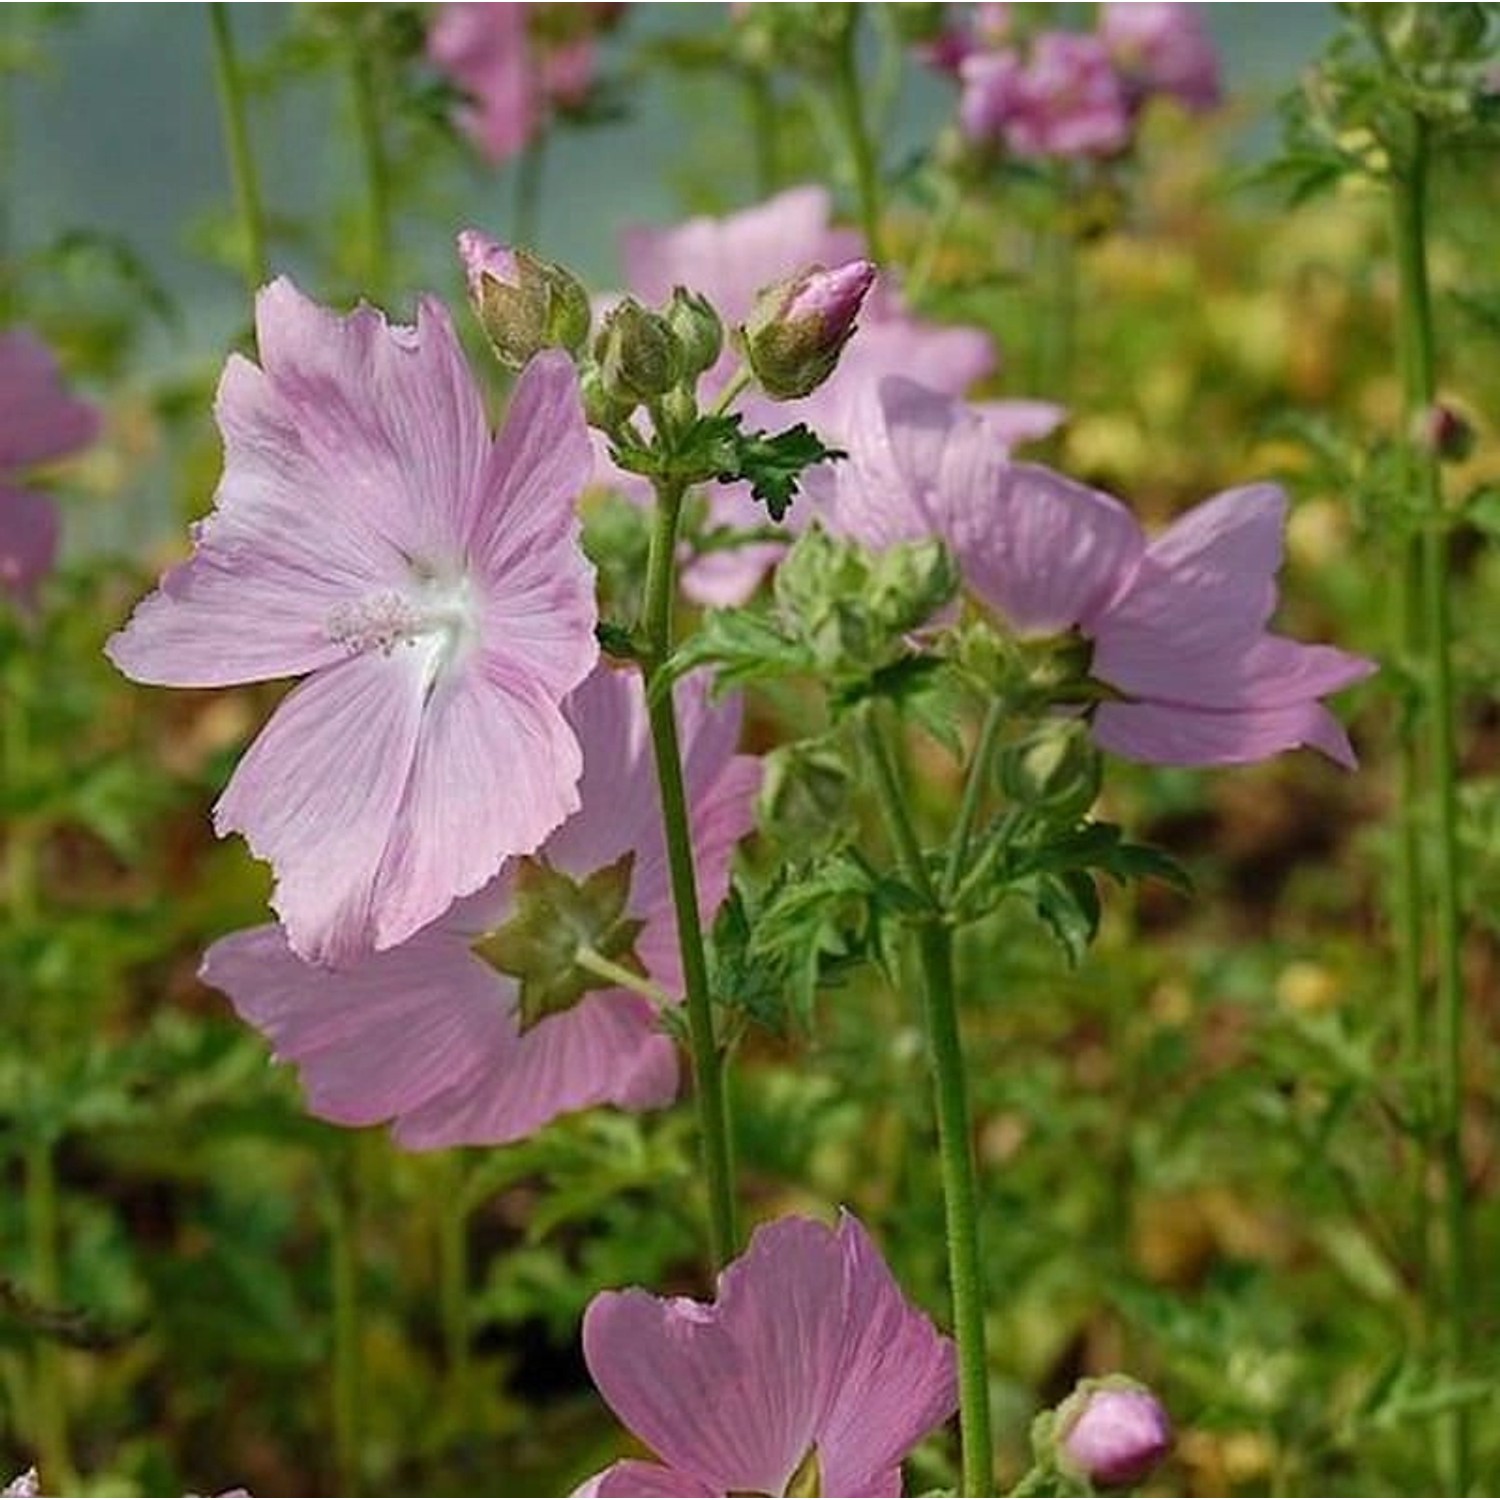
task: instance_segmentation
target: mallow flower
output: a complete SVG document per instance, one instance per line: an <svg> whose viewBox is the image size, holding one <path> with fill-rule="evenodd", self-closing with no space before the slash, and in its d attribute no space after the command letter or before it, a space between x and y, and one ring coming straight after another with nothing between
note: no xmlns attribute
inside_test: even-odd
<svg viewBox="0 0 1500 1500"><path fill-rule="evenodd" d="M0 591L26 602L55 562L59 533L57 510L51 499L12 482L24 469L65 456L88 445L98 434L101 419L95 407L66 393L55 358L45 344L26 328L13 328L0 332Z"/></svg>
<svg viewBox="0 0 1500 1500"><path fill-rule="evenodd" d="M298 1066L313 1114L355 1127L393 1119L397 1143L412 1149L505 1142L528 1135L560 1114L606 1103L630 1109L661 1107L676 1097L678 1062L655 1002L622 981L639 974L642 987L676 999L683 979L641 677L601 665L568 699L564 712L584 751L580 809L531 856L512 860L494 881L399 946L337 971L300 960L275 925L234 934L211 946L201 976L228 995L240 1016L267 1034L278 1058ZM735 753L741 716L735 700L710 705L704 679L692 676L677 687L684 770L703 918L708 922L727 892L732 849L751 827L760 761Z"/></svg>
<svg viewBox="0 0 1500 1500"><path fill-rule="evenodd" d="M628 289L645 303L663 304L679 284L703 295L732 329L749 319L760 291L816 266L841 267L863 262L864 246L857 232L832 226L830 195L820 186L800 186L724 218L698 217L670 229L632 228L623 234L622 249ZM737 402L748 427L778 431L802 421L834 448L846 448L850 442L849 412L858 393L887 373L903 373L950 394L959 395L996 369L997 355L991 338L978 328L932 324L910 314L896 288L877 277L832 373L805 398L777 401L751 390ZM684 591L703 604L743 603L783 549L773 543L708 554L684 572ZM744 485L714 487L709 494L711 524L750 529L765 519ZM996 418L1024 436L1043 436L1061 419L1060 409L1039 403L993 403ZM739 356L728 343L700 387L709 402L721 392L736 370ZM608 463L604 441L599 437L600 464L595 481L640 497L640 482ZM808 507L799 501L786 516L794 530L808 520Z"/></svg>
<svg viewBox="0 0 1500 1500"><path fill-rule="evenodd" d="M1098 33L1122 78L1129 101L1137 107L1154 94L1175 98L1184 108L1194 112L1210 111L1222 101L1222 87L1217 54L1204 26L1200 6L1171 0L1135 0L1131 3L1102 3L1098 8Z"/></svg>
<svg viewBox="0 0 1500 1500"><path fill-rule="evenodd" d="M874 548L934 535L948 543L969 591L1020 637L1045 638L1076 632L1089 644L1091 677L1110 691L1092 712L1092 733L1101 746L1127 758L1160 764L1205 765L1252 762L1303 744L1350 768L1356 762L1345 730L1319 700L1373 673L1374 662L1326 646L1302 644L1268 630L1282 558L1286 499L1277 486L1259 483L1230 490L1194 508L1151 541L1120 501L1039 466L1011 462L982 417L958 401L890 376L862 402L850 460L809 478L833 530Z"/></svg>
<svg viewBox="0 0 1500 1500"><path fill-rule="evenodd" d="M835 1231L808 1218L788 1217L759 1228L745 1253L720 1275L715 1302L706 1304L682 1297L660 1298L638 1289L597 1294L584 1314L583 1347L590 1372L603 1397L633 1434L658 1454L660 1464L625 1459L590 1479L576 1493L600 1496L708 1496L753 1495L896 1496L902 1493L901 1462L923 1436L952 1415L957 1405L954 1346L907 1302L863 1225L844 1212Z"/></svg>
<svg viewBox="0 0 1500 1500"><path fill-rule="evenodd" d="M581 752L560 705L597 660L592 571L580 551L574 503L592 464L572 364L560 351L540 354L518 380L503 431L492 437L482 399L442 304L423 298L415 327L392 326L371 306L340 317L280 278L261 291L255 308L260 364L231 356L215 403L226 454L213 512L197 526L193 556L168 572L106 649L125 674L147 683L199 688L301 676L243 758L214 810L217 832L240 831L277 874L273 902L297 954L332 965L399 944L493 877L506 857L531 851L577 807Z"/></svg>

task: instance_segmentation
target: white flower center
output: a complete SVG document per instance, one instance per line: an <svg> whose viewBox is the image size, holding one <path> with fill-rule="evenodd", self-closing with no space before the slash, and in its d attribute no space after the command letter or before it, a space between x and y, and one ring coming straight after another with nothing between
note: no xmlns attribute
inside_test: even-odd
<svg viewBox="0 0 1500 1500"><path fill-rule="evenodd" d="M429 685L462 655L478 634L477 609L468 578L460 570L444 571L414 561L408 587L378 590L340 603L329 610L323 627L328 638L355 653L377 650L388 657L399 648L426 647L425 677Z"/></svg>

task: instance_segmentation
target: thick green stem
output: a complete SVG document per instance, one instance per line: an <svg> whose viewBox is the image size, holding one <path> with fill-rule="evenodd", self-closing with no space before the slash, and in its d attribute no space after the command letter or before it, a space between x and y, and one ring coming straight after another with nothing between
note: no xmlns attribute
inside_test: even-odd
<svg viewBox="0 0 1500 1500"><path fill-rule="evenodd" d="M642 621L648 708L684 980L686 1008L709 1211L709 1246L715 1270L724 1267L737 1250L737 1236L731 1144L723 1062L716 1039L698 899L691 833L672 692L658 680L670 654L675 593L675 551L684 490L681 484L663 481L658 487Z"/></svg>
<svg viewBox="0 0 1500 1500"><path fill-rule="evenodd" d="M859 10L851 5L835 57L832 82L837 112L848 146L859 203L860 219L869 258L881 266L885 263L881 211L881 183L875 148L866 119L858 63Z"/></svg>
<svg viewBox="0 0 1500 1500"><path fill-rule="evenodd" d="M1423 717L1432 794L1434 926L1436 969L1436 1137L1445 1206L1442 1267L1443 1350L1449 1378L1460 1379L1466 1373L1470 1348L1469 1321L1477 1302L1470 1298L1471 1252L1467 1184L1462 1145L1465 998L1461 962L1462 929L1455 696L1448 569L1448 537L1437 458L1423 442L1412 457L1422 518L1417 540L1421 566ZM1436 394L1433 318L1426 243L1428 145L1425 122L1414 115L1408 149L1392 183L1400 298L1399 317L1409 441L1416 442L1415 429L1430 411ZM1443 1415L1445 1483L1450 1494L1468 1494L1471 1463L1471 1424L1468 1409L1459 1404Z"/></svg>
<svg viewBox="0 0 1500 1500"><path fill-rule="evenodd" d="M925 1021L934 1088L944 1200L953 1320L958 1355L963 1495L992 1496L994 1483L984 1311L985 1299L979 1241L977 1175L971 1135L963 1054L955 990L952 929L937 906L940 899L909 816L894 757L871 708L865 720L867 746L888 830L907 882L932 905L930 915L917 927L917 944L923 979Z"/></svg>
<svg viewBox="0 0 1500 1500"><path fill-rule="evenodd" d="M375 72L377 60L368 48L357 41L350 55L350 79L366 189L366 270L371 291L378 297L386 293L390 273L392 244L391 198L388 160L381 125L378 81Z"/></svg>
<svg viewBox="0 0 1500 1500"><path fill-rule="evenodd" d="M243 247L245 280L252 297L269 278L265 227L258 178L249 138L244 89L231 29L228 3L211 3L208 7L214 50L216 84Z"/></svg>

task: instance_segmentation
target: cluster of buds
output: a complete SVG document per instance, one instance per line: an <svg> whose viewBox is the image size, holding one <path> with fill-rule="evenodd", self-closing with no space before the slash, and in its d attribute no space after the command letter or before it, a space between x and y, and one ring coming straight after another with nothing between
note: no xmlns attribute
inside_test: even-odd
<svg viewBox="0 0 1500 1500"><path fill-rule="evenodd" d="M470 229L457 238L472 304L499 360L517 370L544 348L561 347L580 359L585 406L592 425L614 432L637 408L658 403L695 410L698 381L722 365L727 333L718 314L703 296L678 286L665 306L656 310L627 295L606 312L591 342L593 319L587 292L568 271L522 250L507 248ZM815 266L763 289L732 339L760 390L774 401L794 400L810 394L833 373L875 278L875 266L865 259L830 268Z"/></svg>

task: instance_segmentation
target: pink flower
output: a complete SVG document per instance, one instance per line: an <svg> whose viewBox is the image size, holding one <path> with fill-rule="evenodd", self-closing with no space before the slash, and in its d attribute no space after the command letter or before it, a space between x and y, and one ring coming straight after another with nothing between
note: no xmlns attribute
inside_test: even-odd
<svg viewBox="0 0 1500 1500"><path fill-rule="evenodd" d="M659 1455L665 1465L629 1460L610 1466L576 1493L596 1496L786 1494L795 1476L801 1492L832 1496L901 1495L901 1461L925 1434L952 1414L957 1404L953 1347L904 1298L864 1227L846 1212L835 1231L806 1218L784 1218L758 1230L746 1252L721 1275L714 1303L656 1297L637 1289L596 1295L584 1316L584 1358L602 1395L628 1428Z"/></svg>
<svg viewBox="0 0 1500 1500"><path fill-rule="evenodd" d="M982 414L911 382L890 377L861 405L860 436L847 463L819 472L813 482L833 529L875 547L935 535L948 542L970 590L1021 636L1042 637L1075 630L1092 643L1091 676L1122 696L1097 706L1091 724L1100 745L1128 758L1161 764L1202 765L1250 762L1305 744L1350 768L1356 763L1346 733L1319 700L1371 674L1376 664L1332 648L1302 644L1266 630L1276 603L1286 502L1280 489L1262 483L1225 492L1192 510L1151 542L1119 501L1037 466L1009 462Z"/></svg>
<svg viewBox="0 0 1500 1500"><path fill-rule="evenodd" d="M1125 92L1105 44L1096 37L1066 32L1046 32L1036 37L1025 60L1015 49L981 53L965 58L960 69L963 86L959 117L963 131L972 141L999 144L1018 157L1084 157L1113 155L1130 144L1131 118Z"/></svg>
<svg viewBox="0 0 1500 1500"><path fill-rule="evenodd" d="M496 166L520 153L546 125L552 106L579 106L592 88L597 64L594 32L615 8L601 5L572 6L559 18L562 7L519 3L448 3L441 7L426 40L429 59L471 98L457 113L458 123L481 153Z"/></svg>
<svg viewBox="0 0 1500 1500"><path fill-rule="evenodd" d="M240 831L277 872L274 902L296 951L313 962L336 963L398 944L492 877L506 857L534 849L577 805L580 747L559 706L597 659L592 573L578 546L574 504L591 464L573 367L564 354L540 355L519 380L504 431L492 438L481 397L442 305L423 298L416 327L391 326L370 306L338 317L280 278L259 293L256 311L261 366L232 355L216 397L226 459L213 513L197 526L194 556L169 572L106 649L125 674L144 682L197 688L305 675L245 755L214 811L217 832Z"/></svg>
<svg viewBox="0 0 1500 1500"><path fill-rule="evenodd" d="M1103 3L1099 8L1099 35L1121 75L1132 104L1140 104L1153 93L1175 97L1185 108L1197 112L1211 110L1221 102L1222 92L1218 57L1205 30L1199 6L1185 3L1151 3L1141 0L1136 3Z"/></svg>
<svg viewBox="0 0 1500 1500"><path fill-rule="evenodd" d="M1173 1440L1172 1426L1165 1409L1150 1390L1121 1376L1084 1382L1058 1410L1056 1421L1057 1450L1065 1466L1091 1485L1109 1487L1132 1486L1147 1476L1170 1451Z"/></svg>
<svg viewBox="0 0 1500 1500"><path fill-rule="evenodd" d="M39 1480L37 1470L33 1467L15 1477L0 1490L0 1496L5 1500L35 1500L39 1493Z"/></svg>
<svg viewBox="0 0 1500 1500"><path fill-rule="evenodd" d="M923 60L939 71L957 76L965 59L977 53L999 47L1009 39L1012 28L1012 5L1003 3L982 3L964 7L946 5L942 7L943 19L952 23L945 26L934 39L922 45L918 51Z"/></svg>
<svg viewBox="0 0 1500 1500"><path fill-rule="evenodd" d="M528 861L513 862L486 888L398 947L332 972L300 961L274 925L233 935L214 944L204 959L203 979L226 992L240 1015L268 1035L279 1058L299 1065L313 1114L351 1127L394 1119L396 1140L410 1149L505 1142L526 1136L562 1113L607 1103L634 1110L666 1105L677 1093L677 1059L653 1004L637 992L579 973L593 987L524 993L516 978L491 966L496 931L525 932L527 892L559 873L581 889L599 874L624 911L609 910L594 944L627 949L654 984L676 996L683 983L641 679L600 665L569 700L564 710L583 747L582 806ZM733 846L750 830L760 771L757 759L734 754L740 720L737 704L709 707L703 680L689 680L677 688L683 751L703 915L707 921L726 895ZM545 908L548 938L562 938Z"/></svg>
<svg viewBox="0 0 1500 1500"><path fill-rule="evenodd" d="M7 482L9 477L34 465L57 459L91 443L99 433L100 419L96 408L67 394L62 385L56 361L45 345L26 329L16 328L0 332L0 591L25 602L54 564L59 536L58 516L51 498Z"/></svg>
<svg viewBox="0 0 1500 1500"><path fill-rule="evenodd" d="M829 193L819 186L792 188L761 204L721 219L700 217L668 230L635 228L623 235L623 253L629 289L646 302L664 302L679 283L704 295L731 328L748 318L760 289L817 265L836 266L860 259L864 245L856 232L832 227ZM959 395L996 368L996 354L990 336L975 328L930 324L908 314L898 292L876 282L832 375L804 399L778 402L751 393L740 401L748 426L778 431L802 421L833 447L847 447L849 408L860 391L887 373L907 373L940 390ZM703 604L743 603L784 549L774 543L709 554L684 574L684 591ZM765 521L745 486L715 486L709 493L711 524L747 529ZM596 482L640 497L640 486L608 463L601 440ZM737 365L736 355L728 348L702 387L710 398L723 388ZM787 516L792 529L806 523L809 507L798 501Z"/></svg>

